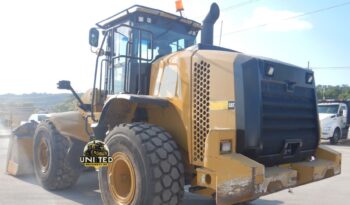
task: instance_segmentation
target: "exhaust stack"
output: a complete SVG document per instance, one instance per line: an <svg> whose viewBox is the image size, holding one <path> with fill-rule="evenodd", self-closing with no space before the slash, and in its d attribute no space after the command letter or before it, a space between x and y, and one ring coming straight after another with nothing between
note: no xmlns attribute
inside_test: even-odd
<svg viewBox="0 0 350 205"><path fill-rule="evenodd" d="M203 21L203 27L201 33L201 42L202 44L213 45L213 33L214 25L217 20L218 19L220 14L220 10L218 4L214 3L213 2L211 6L209 12Z"/></svg>

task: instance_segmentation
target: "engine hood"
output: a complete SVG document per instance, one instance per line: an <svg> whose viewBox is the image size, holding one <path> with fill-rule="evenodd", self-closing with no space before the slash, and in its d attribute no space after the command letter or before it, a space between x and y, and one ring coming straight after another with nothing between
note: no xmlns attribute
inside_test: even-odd
<svg viewBox="0 0 350 205"><path fill-rule="evenodd" d="M335 118L335 114L323 113L319 113L319 120L322 121L326 121L328 119L332 118L334 116Z"/></svg>

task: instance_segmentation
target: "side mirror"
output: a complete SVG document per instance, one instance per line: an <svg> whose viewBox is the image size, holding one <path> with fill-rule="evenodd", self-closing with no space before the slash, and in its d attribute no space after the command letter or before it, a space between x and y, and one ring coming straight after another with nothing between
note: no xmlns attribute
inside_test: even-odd
<svg viewBox="0 0 350 205"><path fill-rule="evenodd" d="M98 47L99 41L99 31L95 28L91 28L89 32L89 42L90 46L94 47Z"/></svg>
<svg viewBox="0 0 350 205"><path fill-rule="evenodd" d="M340 110L338 116L343 116L344 115L344 111L343 113L344 110Z"/></svg>
<svg viewBox="0 0 350 205"><path fill-rule="evenodd" d="M70 90L74 96L78 101L79 103L79 107L85 111L87 111L91 110L91 105L85 104L84 104L79 96L72 87L71 84L71 82L66 80L62 80L57 83L57 88L60 89L66 90Z"/></svg>
<svg viewBox="0 0 350 205"><path fill-rule="evenodd" d="M59 81L57 84L57 88L60 89L67 90L71 90L71 85L70 81L62 80L63 81Z"/></svg>

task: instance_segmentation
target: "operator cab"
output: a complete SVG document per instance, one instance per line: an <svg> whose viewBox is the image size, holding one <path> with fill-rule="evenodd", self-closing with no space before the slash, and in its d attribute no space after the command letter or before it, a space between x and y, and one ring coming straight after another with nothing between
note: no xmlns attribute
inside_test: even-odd
<svg viewBox="0 0 350 205"><path fill-rule="evenodd" d="M158 59L170 53L182 50L195 44L195 40L198 32L201 28L201 24L191 20L179 16L155 9L137 5L135 5L117 14L99 22L96 24L97 28L92 28L90 31L89 41L91 46L98 48L95 52L98 53L96 64L94 87L104 91L106 95L123 93L138 94L148 94L151 64ZM103 37L98 39L101 32Z"/></svg>

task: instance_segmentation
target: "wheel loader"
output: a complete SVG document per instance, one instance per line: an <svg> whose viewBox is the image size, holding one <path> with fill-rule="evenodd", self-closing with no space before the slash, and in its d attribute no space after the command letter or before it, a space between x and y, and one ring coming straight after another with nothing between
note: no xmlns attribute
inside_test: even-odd
<svg viewBox="0 0 350 205"><path fill-rule="evenodd" d="M27 161L32 162L37 179L44 188L51 190L68 188L76 182L82 169L79 159L83 152L84 145L92 139L105 141L113 161L98 171L99 186L104 204L138 205L181 204L185 185L189 187L187 191L216 199L217 205L229 205L254 200L261 196L324 179L341 173L341 154L325 146L320 145L320 132L314 76L313 71L271 59L252 56L230 49L213 45L213 30L220 13L218 5L214 2L202 24L177 15L144 6L136 5L99 22L89 31L89 41L92 51L97 54L93 84L93 89L81 98L76 94L69 81L60 81L57 88L71 90L79 102L79 111L53 114L46 121L36 125L33 134L16 135L14 139L17 149L22 151L17 155L33 154ZM16 174L21 165L10 158L8 171ZM196 36L201 32L201 42L196 44Z"/></svg>

